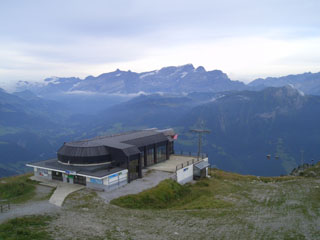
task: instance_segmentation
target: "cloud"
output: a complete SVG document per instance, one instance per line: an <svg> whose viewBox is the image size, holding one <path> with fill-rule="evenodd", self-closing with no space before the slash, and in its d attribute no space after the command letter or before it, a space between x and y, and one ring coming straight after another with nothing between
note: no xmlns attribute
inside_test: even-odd
<svg viewBox="0 0 320 240"><path fill-rule="evenodd" d="M123 94L125 93L111 93L113 94L105 93L101 93L89 91L84 91L77 90L73 91L68 91L63 93L67 95L72 95L95 96L107 96L124 97L131 97L129 98L136 97L142 95L151 95L142 91L140 91L137 93ZM159 95L163 95L163 93L158 93Z"/></svg>
<svg viewBox="0 0 320 240"><path fill-rule="evenodd" d="M233 78L248 81L258 77L294 73L298 71L319 71L319 39L320 19L318 15L320 8L320 1L312 0L305 2L295 0L269 1L229 0L224 1L212 0L187 1L177 0L150 1L144 0L102 1L84 1L80 0L60 1L45 1L35 0L25 1L0 1L0 83L11 84L18 80L39 81L51 75L84 77L88 75L98 75L118 68L136 71L149 71L170 65L181 65L187 63L202 65L207 69L221 69Z"/></svg>

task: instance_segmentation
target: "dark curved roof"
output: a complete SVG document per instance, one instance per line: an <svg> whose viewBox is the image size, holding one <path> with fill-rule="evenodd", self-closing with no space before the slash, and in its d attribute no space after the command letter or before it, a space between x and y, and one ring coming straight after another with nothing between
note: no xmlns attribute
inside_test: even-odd
<svg viewBox="0 0 320 240"><path fill-rule="evenodd" d="M85 164L101 163L105 162L110 161L111 157L110 149L115 149L121 151L124 155L129 156L141 153L139 152L139 147L151 145L168 141L168 137L162 132L152 129L148 130L134 131L115 135L96 137L96 138L72 142L65 143L58 151L58 160L65 163L74 164L78 163Z"/></svg>
<svg viewBox="0 0 320 240"><path fill-rule="evenodd" d="M81 147L71 146L67 144L64 144L58 151L59 154L61 155L77 157L81 157L88 156L86 157L93 156L104 156L110 154L105 146L99 146L85 147Z"/></svg>

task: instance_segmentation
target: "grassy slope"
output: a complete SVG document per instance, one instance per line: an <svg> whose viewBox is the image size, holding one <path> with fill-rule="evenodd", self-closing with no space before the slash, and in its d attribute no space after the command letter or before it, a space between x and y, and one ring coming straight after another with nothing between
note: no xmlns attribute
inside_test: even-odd
<svg viewBox="0 0 320 240"><path fill-rule="evenodd" d="M305 170L304 169L303 176L308 177L320 177L320 162L318 162L318 163L311 167Z"/></svg>
<svg viewBox="0 0 320 240"><path fill-rule="evenodd" d="M212 170L210 179L205 180L193 185L184 185L190 192L179 197L170 197L166 203L159 192L159 186L136 195L132 195L112 201L126 208L114 207L96 202L92 207L88 203L84 206L94 213L94 217L85 223L89 225L95 219L101 219L101 229L108 232L114 239L126 239L121 234L140 239L320 239L320 179L316 178L296 177L291 176L283 177L266 177L246 176L218 170ZM169 184L160 186L166 191L171 188ZM78 200L69 198L68 205L72 199L73 204L78 204ZM82 208L74 208L80 215ZM97 228L96 223L91 229ZM147 204L144 208L141 204ZM105 237L102 232L101 237Z"/></svg>
<svg viewBox="0 0 320 240"><path fill-rule="evenodd" d="M193 184L189 184L181 185L173 180L164 180L157 186L137 194L127 195L111 201L112 204L122 207L134 209L202 209L226 207L233 205L226 201L216 198L217 195L222 194L228 194L235 191L234 187L223 182L227 180L244 182L253 181L269 182L278 181L283 181L293 179L293 177L282 177L274 178L263 177L259 178L255 176L236 174L217 170L211 173L214 178L210 179L204 179Z"/></svg>
<svg viewBox="0 0 320 240"><path fill-rule="evenodd" d="M246 176L212 169L211 173L212 177L196 184L177 187L170 181L165 184L134 196L139 198L134 199L150 205L143 208L140 202L133 203L138 210L117 207L107 204L93 192L86 190L76 192L66 199L64 209L57 218L51 221L47 230L42 226L35 226L35 231L42 230L49 232L52 237L58 239L62 236L67 239L185 239L320 239L320 178L292 177L261 178L253 176ZM166 196L158 190L165 191L169 189L170 197ZM151 196L158 196L158 198L150 201ZM79 220L82 224L73 224Z"/></svg>
<svg viewBox="0 0 320 240"><path fill-rule="evenodd" d="M28 217L16 218L8 221L0 225L0 239L25 240L50 240L51 238L46 229L52 217L48 216L26 216Z"/></svg>
<svg viewBox="0 0 320 240"><path fill-rule="evenodd" d="M25 174L23 175L15 176L11 177L3 178L0 179L0 199L8 200L9 202L14 203L20 203L25 202L30 199L35 195L35 188L36 190L35 182L29 179L29 177L33 174Z"/></svg>

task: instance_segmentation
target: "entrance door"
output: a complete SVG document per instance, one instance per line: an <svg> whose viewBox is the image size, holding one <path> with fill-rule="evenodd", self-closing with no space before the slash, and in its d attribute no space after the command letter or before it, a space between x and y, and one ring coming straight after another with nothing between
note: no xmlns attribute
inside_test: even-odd
<svg viewBox="0 0 320 240"><path fill-rule="evenodd" d="M73 183L74 181L74 184L86 185L86 177L80 176L74 176Z"/></svg>
<svg viewBox="0 0 320 240"><path fill-rule="evenodd" d="M205 178L206 176L206 168L204 168L200 170L200 178Z"/></svg>
<svg viewBox="0 0 320 240"><path fill-rule="evenodd" d="M54 180L63 181L63 177L61 172L52 171L52 179Z"/></svg>

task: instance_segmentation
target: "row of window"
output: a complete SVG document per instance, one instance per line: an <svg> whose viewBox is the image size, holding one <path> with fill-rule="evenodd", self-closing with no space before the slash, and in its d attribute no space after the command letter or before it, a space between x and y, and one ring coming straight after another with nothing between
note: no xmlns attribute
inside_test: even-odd
<svg viewBox="0 0 320 240"><path fill-rule="evenodd" d="M156 148L156 154L157 162L161 162L166 160L166 154L167 148L166 150L166 145L161 145ZM154 148L150 148L148 149L147 150L147 163L146 161L147 166L153 165L155 163L155 159ZM140 155L141 157L142 168L145 164L144 163L145 154L143 150Z"/></svg>
<svg viewBox="0 0 320 240"><path fill-rule="evenodd" d="M139 164L138 159L133 159L135 160L131 160L129 164L129 179L132 180L138 178L139 166L138 168ZM156 154L157 162L161 162L166 160L167 154L167 145L165 144L156 147ZM148 148L146 152L146 166L149 166L154 164L155 162L155 149L153 148ZM141 167L144 168L145 166L145 152L143 151L142 150L140 154L141 160Z"/></svg>

